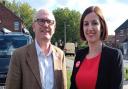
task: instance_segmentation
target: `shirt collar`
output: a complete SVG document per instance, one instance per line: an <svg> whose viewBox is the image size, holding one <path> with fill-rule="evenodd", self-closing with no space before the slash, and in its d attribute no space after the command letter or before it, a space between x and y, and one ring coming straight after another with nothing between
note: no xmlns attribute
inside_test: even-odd
<svg viewBox="0 0 128 89"><path fill-rule="evenodd" d="M38 43L36 39L35 40L35 45L37 53L37 55L41 55L43 53L44 56L44 53ZM47 55L45 56L49 56L52 52L52 45L50 43L50 49Z"/></svg>

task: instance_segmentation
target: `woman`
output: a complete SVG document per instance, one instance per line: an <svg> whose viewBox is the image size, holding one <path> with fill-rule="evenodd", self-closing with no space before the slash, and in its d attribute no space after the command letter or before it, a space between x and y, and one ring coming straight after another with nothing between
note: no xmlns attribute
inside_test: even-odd
<svg viewBox="0 0 128 89"><path fill-rule="evenodd" d="M73 70L71 78L71 84L70 89L121 89L122 87L123 81L122 74L122 55L120 50L106 46L103 42L106 38L108 34L107 26L104 18L100 8L96 6L90 6L92 7L88 7L84 12L81 18L80 25L80 35L82 39L88 43L88 47L77 51L75 59L74 64Z"/></svg>

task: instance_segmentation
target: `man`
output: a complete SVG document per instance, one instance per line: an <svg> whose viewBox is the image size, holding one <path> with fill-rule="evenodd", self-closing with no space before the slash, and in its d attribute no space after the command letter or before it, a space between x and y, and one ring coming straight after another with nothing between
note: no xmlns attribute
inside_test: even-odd
<svg viewBox="0 0 128 89"><path fill-rule="evenodd" d="M32 26L35 34L35 39L33 43L31 44L18 49L14 52L12 57L11 60L9 70L7 77L6 84L6 89L67 89L67 83L66 70L65 57L63 52L58 48L51 44L51 39L55 31L56 23L54 15L52 13L45 9L42 9L38 11L34 18L34 21Z"/></svg>

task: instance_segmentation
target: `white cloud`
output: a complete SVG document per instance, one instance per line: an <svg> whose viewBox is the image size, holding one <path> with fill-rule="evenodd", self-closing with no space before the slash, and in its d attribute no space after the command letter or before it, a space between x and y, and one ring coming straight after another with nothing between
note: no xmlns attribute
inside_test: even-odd
<svg viewBox="0 0 128 89"><path fill-rule="evenodd" d="M114 32L124 21L128 19L128 14L127 9L128 11L128 6L124 5L126 4L116 3L108 3L110 4L106 4L102 5L103 8L103 12L108 25L109 34L114 34Z"/></svg>

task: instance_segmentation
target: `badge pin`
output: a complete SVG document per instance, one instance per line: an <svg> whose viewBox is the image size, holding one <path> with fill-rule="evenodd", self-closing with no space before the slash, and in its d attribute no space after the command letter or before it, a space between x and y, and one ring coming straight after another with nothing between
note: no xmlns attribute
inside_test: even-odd
<svg viewBox="0 0 128 89"><path fill-rule="evenodd" d="M75 68L78 68L80 64L80 61L77 61L75 66L77 67Z"/></svg>

